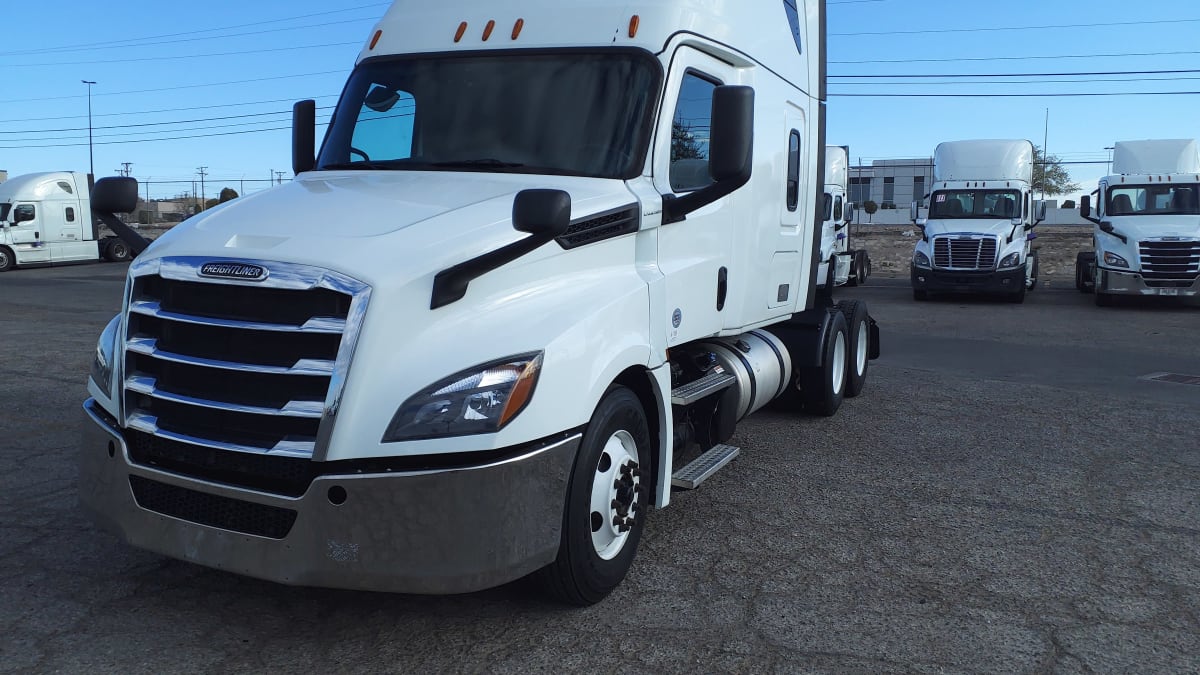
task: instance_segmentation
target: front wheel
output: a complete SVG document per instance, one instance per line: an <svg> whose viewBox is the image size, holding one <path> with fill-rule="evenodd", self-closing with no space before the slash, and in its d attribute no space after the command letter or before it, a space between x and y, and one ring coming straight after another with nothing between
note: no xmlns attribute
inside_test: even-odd
<svg viewBox="0 0 1200 675"><path fill-rule="evenodd" d="M105 256L107 260L114 262L124 262L130 260L131 254L129 247L125 242L119 239L110 239L105 248Z"/></svg>
<svg viewBox="0 0 1200 675"><path fill-rule="evenodd" d="M594 413L582 440L568 488L558 555L555 561L537 573L538 581L549 594L566 603L582 606L598 603L621 582L631 566L643 529L650 485L648 468L652 449L645 412L637 396L626 387L614 386L605 394Z"/></svg>
<svg viewBox="0 0 1200 675"><path fill-rule="evenodd" d="M0 245L0 272L5 272L11 270L15 265L15 257L12 251L6 247Z"/></svg>

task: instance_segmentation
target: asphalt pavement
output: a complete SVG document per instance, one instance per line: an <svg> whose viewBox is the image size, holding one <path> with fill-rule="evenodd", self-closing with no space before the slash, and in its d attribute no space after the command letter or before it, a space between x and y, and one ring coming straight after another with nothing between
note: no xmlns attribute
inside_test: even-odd
<svg viewBox="0 0 1200 675"><path fill-rule="evenodd" d="M129 548L91 526L78 509L76 455L86 378L97 335L119 306L125 265L20 270L0 275L0 440L0 671L7 672L645 672L1198 672L1200 662L1200 387L1148 379L1162 373L1200 375L1200 307L1166 302L1102 309L1061 281L1036 290L1023 305L958 297L916 304L904 280L879 280L838 294L866 300L883 331L883 356L872 364L866 390L829 419L760 411L740 426L735 440L743 455L694 491L675 493L671 507L652 513L633 570L623 585L598 606L573 610L547 603L523 583L459 597L421 597L286 587L218 572Z"/></svg>

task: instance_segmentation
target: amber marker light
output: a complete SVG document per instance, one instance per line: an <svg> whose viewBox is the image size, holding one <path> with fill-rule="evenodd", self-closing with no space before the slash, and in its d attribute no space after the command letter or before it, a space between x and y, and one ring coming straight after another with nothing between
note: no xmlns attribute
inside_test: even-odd
<svg viewBox="0 0 1200 675"><path fill-rule="evenodd" d="M378 43L382 35L382 30L377 30L374 34L370 42L369 46L369 50L373 50Z"/></svg>
<svg viewBox="0 0 1200 675"><path fill-rule="evenodd" d="M503 427L524 409L530 400L536 386L542 363L542 356L540 355L526 364L519 377L501 412L499 423L499 427Z"/></svg>
<svg viewBox="0 0 1200 675"><path fill-rule="evenodd" d="M454 38L454 42L456 43L460 42L466 31L468 26L467 22L463 21L460 24L455 34Z"/></svg>
<svg viewBox="0 0 1200 675"><path fill-rule="evenodd" d="M487 41L490 37L494 29L495 25L495 20L489 20L484 29L482 36L483 41Z"/></svg>
<svg viewBox="0 0 1200 675"><path fill-rule="evenodd" d="M635 38L637 34L640 24L640 15L633 15L631 18L629 23L628 34L630 38Z"/></svg>
<svg viewBox="0 0 1200 675"><path fill-rule="evenodd" d="M511 38L513 40L517 40L523 28L525 22L524 22L523 18L519 18L515 23L512 31Z"/></svg>

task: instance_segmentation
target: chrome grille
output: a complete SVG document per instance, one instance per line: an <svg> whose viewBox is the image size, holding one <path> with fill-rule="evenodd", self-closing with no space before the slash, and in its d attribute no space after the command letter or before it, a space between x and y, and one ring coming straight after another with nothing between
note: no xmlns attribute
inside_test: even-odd
<svg viewBox="0 0 1200 675"><path fill-rule="evenodd" d="M1200 276L1200 241L1144 241L1139 244L1142 274L1146 279L1157 280L1194 280Z"/></svg>
<svg viewBox="0 0 1200 675"><path fill-rule="evenodd" d="M962 270L991 270L995 268L998 243L996 238L990 236L982 237L955 235L933 237L934 267L939 269Z"/></svg>
<svg viewBox="0 0 1200 675"><path fill-rule="evenodd" d="M264 281L212 280L198 273L209 258L168 258L134 264L128 304L123 365L123 399L126 427L173 443L225 451L309 459L323 452L321 445L329 436L345 376L369 295L369 287L344 276L317 268L253 261L271 271Z"/></svg>

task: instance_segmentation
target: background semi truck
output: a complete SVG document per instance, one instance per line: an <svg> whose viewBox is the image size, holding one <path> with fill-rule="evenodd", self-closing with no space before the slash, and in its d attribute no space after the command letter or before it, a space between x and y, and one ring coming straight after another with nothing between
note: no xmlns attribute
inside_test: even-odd
<svg viewBox="0 0 1200 675"><path fill-rule="evenodd" d="M1076 287L1083 292L1094 292L1096 305L1109 306L1118 295L1188 297L1200 296L1200 151L1195 140L1143 140L1118 142L1114 145L1112 175L1102 178L1096 191L1082 199L1080 214L1094 223L1093 250L1078 253L1076 267Z"/></svg>
<svg viewBox="0 0 1200 675"><path fill-rule="evenodd" d="M851 249L851 234L849 226L853 222L856 205L848 200L849 162L849 148L845 146L827 146L825 158L825 216L822 231L821 256L825 264L818 276L819 283L827 293L837 286L857 286L865 283L871 272L871 263L867 249Z"/></svg>
<svg viewBox="0 0 1200 675"><path fill-rule="evenodd" d="M915 301L926 300L931 292L1003 294L1014 302L1023 302L1027 291L1037 287L1038 260L1031 248L1032 230L1045 216L1045 202L1032 200L1034 150L1032 143L1026 140L970 140L940 143L935 150L932 188L929 198L927 219L920 217L920 202L912 203L911 218L921 232L911 263L911 282Z"/></svg>
<svg viewBox="0 0 1200 675"><path fill-rule="evenodd" d="M0 184L0 273L18 266L90 262L102 260L125 261L130 259L130 247L118 237L100 235L98 226L92 217L87 174L76 172L44 172L15 176Z"/></svg>
<svg viewBox="0 0 1200 675"><path fill-rule="evenodd" d="M81 500L97 521L133 545L194 562L283 583L424 593L465 593L533 574L550 594L575 604L596 603L617 585L630 567L649 509L669 506L673 489L694 488L739 453L729 442L739 420L775 400L783 410L829 415L863 388L868 361L879 353L879 332L864 303L818 301L824 158L824 1L756 0L729 5L681 0L614 4L605 0L500 5L472 0L396 1L368 39L317 154L312 100L294 107L294 182L208 210L158 238L130 267L124 307L100 335L86 403L80 477ZM136 200L136 181L116 177L98 182L93 199L102 218Z"/></svg>

